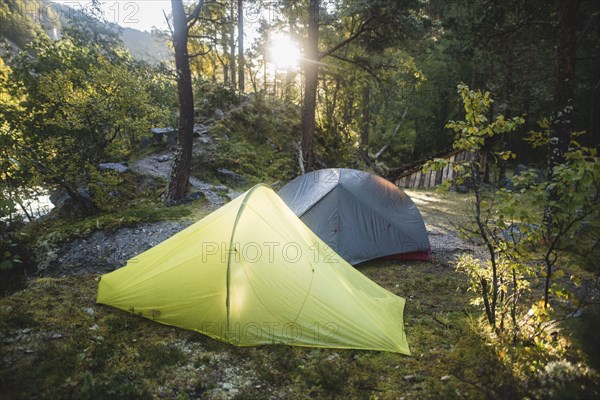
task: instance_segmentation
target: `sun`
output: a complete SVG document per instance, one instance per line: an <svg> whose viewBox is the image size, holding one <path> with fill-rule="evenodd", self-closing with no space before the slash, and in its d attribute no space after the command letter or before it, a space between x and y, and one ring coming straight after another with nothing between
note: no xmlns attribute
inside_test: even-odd
<svg viewBox="0 0 600 400"><path fill-rule="evenodd" d="M282 33L276 33L271 39L269 49L269 56L270 60L275 66L276 70L289 70L296 69L299 65L301 57L300 51L297 45L290 39L289 35Z"/></svg>

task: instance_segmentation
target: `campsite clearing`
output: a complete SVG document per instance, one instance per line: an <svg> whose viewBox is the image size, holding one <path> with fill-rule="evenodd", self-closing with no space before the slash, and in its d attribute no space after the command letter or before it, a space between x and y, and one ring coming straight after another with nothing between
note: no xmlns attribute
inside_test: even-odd
<svg viewBox="0 0 600 400"><path fill-rule="evenodd" d="M421 210L432 236L432 245L436 258L434 262L375 261L358 266L358 270L391 292L406 298L405 327L412 356L387 352L306 348L286 346L235 347L195 332L164 325L95 303L98 274L32 279L26 288L0 300L1 325L0 330L0 395L3 399L38 398L126 399L131 398L205 399L307 399L311 398L404 399L440 398L455 399L508 398L516 396L525 383L514 375L498 354L470 329L479 311L469 304L466 279L454 270L451 261L458 253L452 247L468 251L474 250L455 236L451 228L456 219L449 211L456 212L464 205L465 195L420 191L409 193Z"/></svg>

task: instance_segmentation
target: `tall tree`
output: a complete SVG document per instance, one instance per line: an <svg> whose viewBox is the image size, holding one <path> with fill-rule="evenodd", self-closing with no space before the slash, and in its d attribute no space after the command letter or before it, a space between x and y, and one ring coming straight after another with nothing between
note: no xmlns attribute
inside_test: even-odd
<svg viewBox="0 0 600 400"><path fill-rule="evenodd" d="M556 179L554 168L564 163L566 155L571 139L574 98L576 53L577 47L577 11L582 1L577 0L560 0L558 7L558 14L559 18L557 32L554 91L554 113L551 120L549 145L547 163L547 170L548 180L552 182ZM548 193L549 199L544 211L544 218L548 241L552 240L556 226L555 215L558 211L561 198L554 185L550 185ZM550 283L553 272L553 262L546 262L546 273L544 305L549 306L549 292Z"/></svg>
<svg viewBox="0 0 600 400"><path fill-rule="evenodd" d="M305 43L304 64L305 84L302 119L302 152L305 170L312 170L314 161L313 147L315 128L315 113L317 93L320 93L319 66L329 75L335 75L332 68L340 69L329 61L324 64L323 59L332 59L352 64L370 75L374 75L375 71L369 60L371 54L380 53L387 47L394 47L402 37L411 37L421 30L417 9L421 4L413 0L404 0L396 2L367 1L353 2L339 2L332 8L320 9L320 0L308 0L307 39ZM362 98L363 113L361 126L359 127L364 147L368 146L373 104L376 100L371 87L366 87L362 93L352 93L351 98ZM371 32L372 36L365 41L356 40L365 37L364 32ZM319 44L327 49L319 52ZM350 86L364 88L363 84ZM360 104L352 107L360 107Z"/></svg>
<svg viewBox="0 0 600 400"><path fill-rule="evenodd" d="M240 93L244 93L245 89L245 69L244 46L244 17L243 0L238 0L237 6L238 10L238 75L238 87Z"/></svg>
<svg viewBox="0 0 600 400"><path fill-rule="evenodd" d="M192 83L188 50L188 31L197 21L203 5L203 0L198 1L190 17L186 16L183 0L171 0L173 19L173 41L175 52L179 106L180 111L178 132L179 146L165 197L165 202L172 202L182 199L186 194L188 185L192 154L194 114Z"/></svg>
<svg viewBox="0 0 600 400"><path fill-rule="evenodd" d="M571 132L571 123L574 100L576 53L577 43L577 11L581 3L581 0L561 0L558 7L559 17L557 32L554 91L554 114L552 119L550 148L548 159L548 173L551 174L554 166L561 164L564 160L564 155L570 142Z"/></svg>
<svg viewBox="0 0 600 400"><path fill-rule="evenodd" d="M234 90L237 85L236 54L235 53L236 42L235 37L235 14L236 8L235 4L233 0L230 1L229 8L229 20L227 26L229 42L229 61L231 80L231 86Z"/></svg>
<svg viewBox="0 0 600 400"><path fill-rule="evenodd" d="M302 132L301 143L302 156L305 170L309 171L313 169L313 141L315 129L315 120L316 98L318 82L318 72L319 52L318 48L319 34L319 18L320 0L309 0L308 17L308 30L304 64L305 78L304 99L303 97L301 128Z"/></svg>

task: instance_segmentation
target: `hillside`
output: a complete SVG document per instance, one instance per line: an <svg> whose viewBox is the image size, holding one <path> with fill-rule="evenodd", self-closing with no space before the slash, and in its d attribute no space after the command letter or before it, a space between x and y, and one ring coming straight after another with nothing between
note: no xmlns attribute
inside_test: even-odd
<svg viewBox="0 0 600 400"><path fill-rule="evenodd" d="M79 9L75 9L65 5L52 2L48 0L29 0L25 1L7 0L0 3L0 39L5 39L16 49L22 48L39 35L46 35L54 40L61 37L63 29L70 26L75 22L91 26L100 31L119 31L119 35L125 46L137 60L155 64L170 61L173 57L165 39L151 33L130 28L121 28L114 24L100 21L91 17Z"/></svg>
<svg viewBox="0 0 600 400"><path fill-rule="evenodd" d="M172 51L169 47L164 39L150 33L130 28L121 28L121 38L125 46L131 53L136 60L145 61L154 64L161 62L167 62L173 59Z"/></svg>

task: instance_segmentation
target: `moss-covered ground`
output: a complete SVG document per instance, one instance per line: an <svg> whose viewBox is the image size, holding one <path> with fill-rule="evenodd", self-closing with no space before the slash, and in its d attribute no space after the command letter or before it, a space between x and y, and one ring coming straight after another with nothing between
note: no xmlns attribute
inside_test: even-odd
<svg viewBox="0 0 600 400"><path fill-rule="evenodd" d="M59 279L41 278L29 280L25 288L0 299L0 399L222 399L478 399L549 398L586 398L599 388L593 369L581 379L571 381L567 371L563 382L550 378L549 391L536 391L540 384L529 375L524 375L510 364L502 353L476 333L481 311L471 306L465 277L456 272L447 258L437 257L435 262L374 261L357 267L361 272L382 286L406 299L405 326L412 356L384 352L304 348L285 346L237 347L211 339L198 333L164 325L95 303L98 275L75 276ZM465 196L453 193L413 192L413 196L428 223L440 230L452 229L453 214L464 205ZM590 364L581 348L583 342L574 337L566 354L555 364L568 370L570 364L579 372ZM189 217L184 211L166 211L176 218ZM543 359L533 350L531 360ZM546 356L544 363L554 361Z"/></svg>

